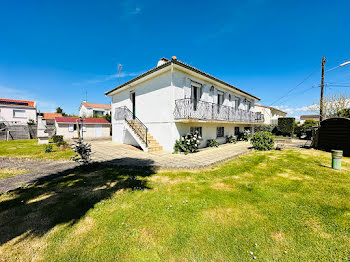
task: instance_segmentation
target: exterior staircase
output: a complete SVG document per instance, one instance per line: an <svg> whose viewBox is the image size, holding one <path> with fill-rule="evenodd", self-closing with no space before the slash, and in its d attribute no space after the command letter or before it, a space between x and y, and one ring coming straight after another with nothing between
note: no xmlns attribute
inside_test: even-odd
<svg viewBox="0 0 350 262"><path fill-rule="evenodd" d="M161 151L164 149L160 145L148 131L147 129L147 133L144 127L143 129L141 123L137 122L139 121L135 119L132 120L126 120L126 122L130 128L135 132L133 132L134 134L132 135L136 135L140 140L144 140L143 138L147 137L146 142L147 140L147 150L143 150L149 152ZM138 131L135 130L140 130Z"/></svg>
<svg viewBox="0 0 350 262"><path fill-rule="evenodd" d="M135 116L133 114L127 107L118 107L120 108L116 108L115 115L115 119L118 120L125 120L126 126L126 127L129 132L145 152L152 152L159 151L163 150L162 146L159 144L149 132L147 127Z"/></svg>

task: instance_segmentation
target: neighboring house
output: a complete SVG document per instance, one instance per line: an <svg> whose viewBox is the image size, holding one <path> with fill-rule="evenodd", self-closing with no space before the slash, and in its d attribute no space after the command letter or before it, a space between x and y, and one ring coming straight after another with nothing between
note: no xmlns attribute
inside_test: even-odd
<svg viewBox="0 0 350 262"><path fill-rule="evenodd" d="M17 100L9 99L4 99L0 98L0 123L4 123L9 125L20 124L27 124L29 120L32 120L36 122L37 118L36 117L37 115L36 102L32 101Z"/></svg>
<svg viewBox="0 0 350 262"><path fill-rule="evenodd" d="M39 115L43 116L42 117L42 121L43 119L44 124L49 125L54 125L55 123L55 118L58 117L62 117L62 114L60 113L40 113Z"/></svg>
<svg viewBox="0 0 350 262"><path fill-rule="evenodd" d="M56 117L55 120L56 135L63 135L64 139L78 138L78 125L79 123L79 128L83 133L83 137L88 139L110 137L110 123L102 118L87 118L81 123L79 117Z"/></svg>
<svg viewBox="0 0 350 262"><path fill-rule="evenodd" d="M287 113L278 109L273 107L256 104L255 107L255 112L260 113L262 113L264 116L264 124L278 124L278 118L284 117L288 114Z"/></svg>
<svg viewBox="0 0 350 262"><path fill-rule="evenodd" d="M199 147L205 147L208 139L216 139L220 143L225 143L225 135L234 135L247 129L253 131L252 127L263 121L263 115L257 115L254 111L254 104L259 98L246 92L180 61L175 57L171 60L162 58L156 67L117 87L105 94L112 97L112 139L116 142L139 146L145 151L152 151L161 150L172 151L176 140L186 133L198 131L203 139Z"/></svg>
<svg viewBox="0 0 350 262"><path fill-rule="evenodd" d="M319 122L320 118L319 115L301 115L300 118L300 125L301 125L307 120L314 120L318 122Z"/></svg>
<svg viewBox="0 0 350 262"><path fill-rule="evenodd" d="M111 105L104 104L88 103L85 101L83 101L80 106L79 111L79 116L84 117L103 116L111 113Z"/></svg>

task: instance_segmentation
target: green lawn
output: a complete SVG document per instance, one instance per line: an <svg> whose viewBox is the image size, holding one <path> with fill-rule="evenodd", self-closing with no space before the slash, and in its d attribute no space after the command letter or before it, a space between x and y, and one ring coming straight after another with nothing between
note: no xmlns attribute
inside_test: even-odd
<svg viewBox="0 0 350 262"><path fill-rule="evenodd" d="M21 169L1 169L0 167L0 179L7 178L21 174L28 172L29 172L29 170Z"/></svg>
<svg viewBox="0 0 350 262"><path fill-rule="evenodd" d="M258 261L349 261L350 254L350 158L343 158L343 168L340 172L329 168L331 154L313 150L295 150L291 150L251 153L207 170L174 172L166 171L157 172L151 169L131 170L116 168L101 168L77 169L64 176L0 196L0 261L119 261L251 261L255 255Z"/></svg>
<svg viewBox="0 0 350 262"><path fill-rule="evenodd" d="M0 141L0 157L9 157L32 158L52 159L63 160L67 160L74 156L74 152L70 149L66 150L62 150L54 144L52 144L54 152L49 153L45 153L45 145L37 145L37 138L32 140L20 140L4 141Z"/></svg>

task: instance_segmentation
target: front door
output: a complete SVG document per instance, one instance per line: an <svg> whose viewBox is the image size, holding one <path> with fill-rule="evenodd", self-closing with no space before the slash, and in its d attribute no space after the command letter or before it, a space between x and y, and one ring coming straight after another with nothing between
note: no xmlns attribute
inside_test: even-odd
<svg viewBox="0 0 350 262"><path fill-rule="evenodd" d="M136 117L136 104L135 97L136 99L135 94L135 92L132 92L131 95L132 108L133 118L134 120Z"/></svg>

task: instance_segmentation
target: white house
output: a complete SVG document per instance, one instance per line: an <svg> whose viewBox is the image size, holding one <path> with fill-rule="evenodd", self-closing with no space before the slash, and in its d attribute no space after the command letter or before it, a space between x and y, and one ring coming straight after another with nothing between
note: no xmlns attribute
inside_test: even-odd
<svg viewBox="0 0 350 262"><path fill-rule="evenodd" d="M225 135L233 135L248 129L252 130L253 126L263 121L263 115L256 115L254 111L254 104L259 98L193 67L177 60L174 56L171 60L162 58L156 67L107 92L106 95L112 97L112 139L116 142L140 146L145 151L152 151L161 150L172 151L176 140L186 133L198 130L201 134L203 139L200 146L205 147L208 139L216 139L220 143L225 143Z"/></svg>
<svg viewBox="0 0 350 262"><path fill-rule="evenodd" d="M79 111L79 116L84 117L102 116L108 114L110 114L111 110L111 105L104 104L88 103L85 101L83 101L80 106Z"/></svg>
<svg viewBox="0 0 350 262"><path fill-rule="evenodd" d="M4 99L0 98L0 123L4 123L8 125L19 124L26 124L29 122L28 121L32 120L36 122L37 118L37 115L36 102L32 101L28 101L8 99Z"/></svg>
<svg viewBox="0 0 350 262"><path fill-rule="evenodd" d="M300 118L300 125L305 124L303 123L307 120L313 120L317 122L321 121L320 120L320 116L318 115L301 115Z"/></svg>
<svg viewBox="0 0 350 262"><path fill-rule="evenodd" d="M288 114L287 113L276 108L268 106L258 105L260 104L255 104L255 112L260 113L264 115L264 124L278 124L278 118L284 117Z"/></svg>
<svg viewBox="0 0 350 262"><path fill-rule="evenodd" d="M71 139L79 137L78 130L78 126L79 124L79 129L82 134L83 138L89 139L110 137L110 123L102 118L86 118L82 123L78 117L56 117L55 120L56 135L63 135L64 139Z"/></svg>

